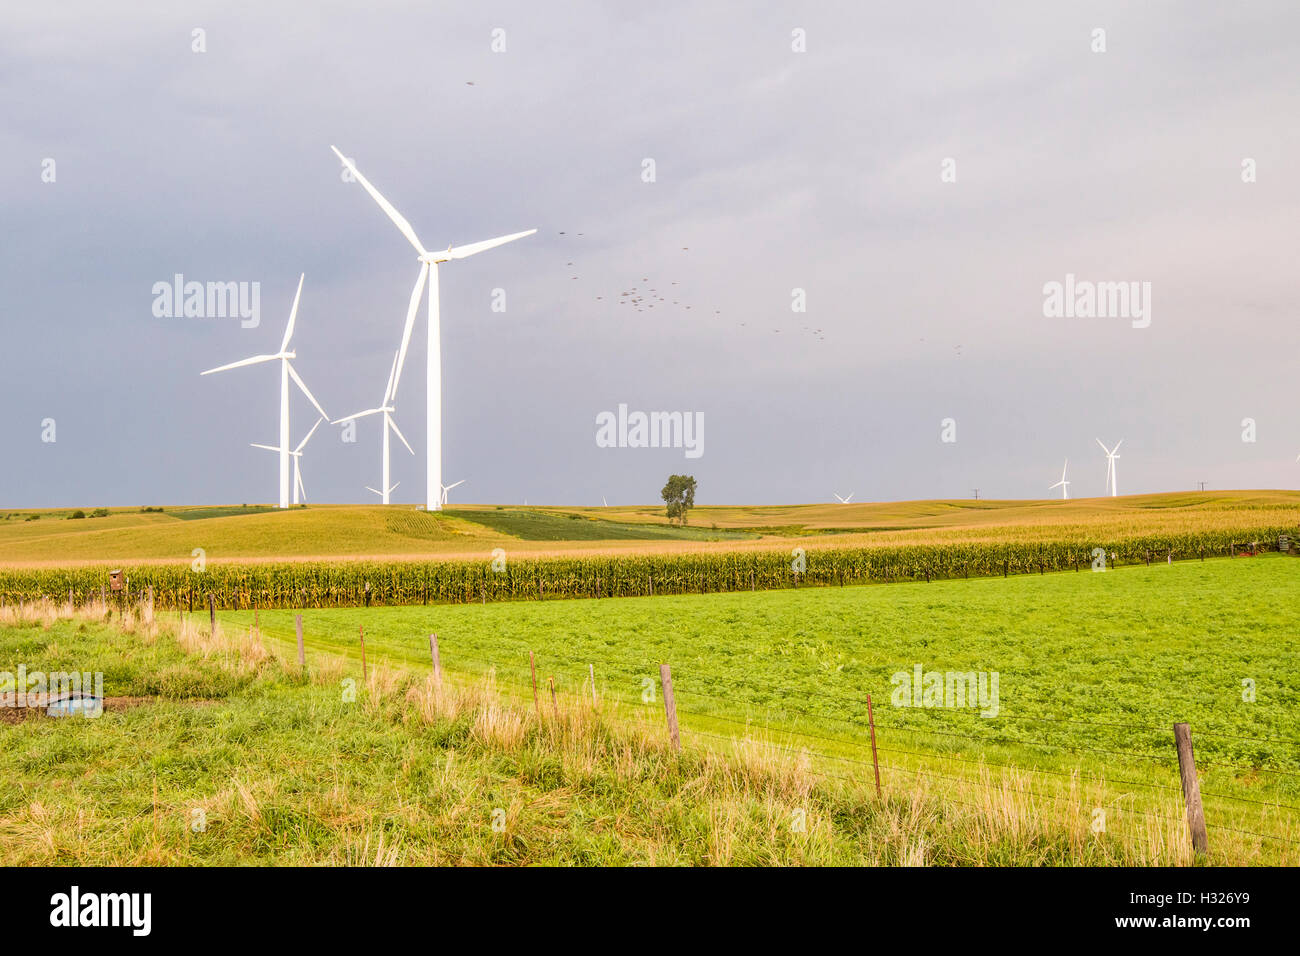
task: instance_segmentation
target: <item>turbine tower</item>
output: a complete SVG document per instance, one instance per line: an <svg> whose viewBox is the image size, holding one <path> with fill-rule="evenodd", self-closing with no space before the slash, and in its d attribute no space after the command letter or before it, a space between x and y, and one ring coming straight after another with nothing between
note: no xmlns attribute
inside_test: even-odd
<svg viewBox="0 0 1300 956"><path fill-rule="evenodd" d="M300 502L300 492L302 502L306 501L305 487L301 477L300 462L304 448L321 423L326 420L320 417L296 448L289 453L293 459L293 493L292 502L296 507ZM254 447L279 452L281 448L257 443L250 443Z"/></svg>
<svg viewBox="0 0 1300 956"><path fill-rule="evenodd" d="M294 331L299 301L305 274L300 279L283 339L279 351L274 354L256 356L204 371L200 375L207 375L244 366L279 360L281 364L279 445L272 448L280 453L279 508L289 508L289 463L291 455L289 448L289 380L293 381L324 418L329 418L288 360L298 357L295 352L289 351L289 345Z"/></svg>
<svg viewBox="0 0 1300 956"><path fill-rule="evenodd" d="M394 410L392 403L398 359L395 354L383 400L380 406L347 416L332 423L339 424L375 414L382 414L384 419L382 442L382 477L381 490L367 486L367 490L379 495L384 505L390 504L390 496L397 484L390 485L390 428L413 455L413 450L396 425L392 417Z"/></svg>
<svg viewBox="0 0 1300 956"><path fill-rule="evenodd" d="M1117 443L1114 449L1107 449L1100 439L1096 439L1098 444L1106 453L1108 463L1107 472L1107 487L1112 497L1117 496L1117 484L1115 460L1120 457L1117 453L1121 445L1123 440Z"/></svg>
<svg viewBox="0 0 1300 956"><path fill-rule="evenodd" d="M426 378L428 411L426 423L427 439L426 510L440 510L443 502L443 486L441 482L441 366L438 264L467 257L533 234L535 229L457 247L449 245L445 251L428 252L407 220L395 209L336 147L330 146L336 155L416 250L421 266L411 295L395 372L392 392L394 396L400 379L420 302L426 283L429 287L428 300L428 344Z"/></svg>
<svg viewBox="0 0 1300 956"><path fill-rule="evenodd" d="M1049 487L1050 490L1060 487L1062 488L1062 499L1068 499L1068 487L1070 483L1066 478L1066 473L1068 469L1068 458L1066 458L1061 480ZM1108 475L1108 483L1109 481L1109 473Z"/></svg>

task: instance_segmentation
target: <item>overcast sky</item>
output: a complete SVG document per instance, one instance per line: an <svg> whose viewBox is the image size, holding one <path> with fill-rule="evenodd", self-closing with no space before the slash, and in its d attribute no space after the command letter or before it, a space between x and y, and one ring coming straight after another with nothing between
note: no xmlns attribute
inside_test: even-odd
<svg viewBox="0 0 1300 956"><path fill-rule="evenodd" d="M1300 11L1290 2L1209 3L657 4L615 12L599 3L6 3L0 14L0 404L0 507L273 502L278 482L275 457L248 444L277 442L278 372L268 364L200 378L200 370L278 348L299 274L307 274L295 337L296 368L334 418L380 402L418 268L413 250L328 149L336 143L436 249L536 227L537 235L441 268L444 478L467 480L452 500L580 504L652 502L670 472L695 474L702 504L955 497L1046 497L1069 457L1072 496L1102 495L1106 460L1094 440L1122 441L1119 491L1300 487L1297 225L1300 220ZM309 501L368 502L380 479L379 427L367 418L349 445L338 427L319 430L302 460ZM681 449L597 448L595 416L619 407L703 414L703 456L688 460ZM259 283L262 319L155 317L154 283L185 280ZM418 456L394 444L395 501L423 501L425 323L422 309L395 416ZM1151 283L1149 326L1124 317L1045 317L1045 283L1075 281ZM295 393L291 437L296 445L317 414ZM943 419L956 420L956 442L943 442ZM1244 418L1255 419L1256 442L1242 441ZM505 289L506 311L493 312L493 289ZM617 303L636 286L641 306Z"/></svg>

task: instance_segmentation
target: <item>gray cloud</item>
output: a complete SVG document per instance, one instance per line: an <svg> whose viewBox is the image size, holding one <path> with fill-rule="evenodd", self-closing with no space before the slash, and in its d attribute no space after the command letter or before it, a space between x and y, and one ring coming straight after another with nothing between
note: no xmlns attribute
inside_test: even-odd
<svg viewBox="0 0 1300 956"><path fill-rule="evenodd" d="M331 415L371 406L383 388L417 266L410 248L359 187L344 182L328 144L337 143L435 246L537 227L538 236L442 269L445 476L466 479L461 501L650 502L670 470L697 474L702 502L806 502L853 490L859 498L1044 496L1068 455L1074 495L1101 494L1105 462L1093 439L1125 440L1119 480L1126 493L1195 487L1294 487L1299 476L1294 297L1297 13L1285 3L1253 3L1227 17L1213 4L985 5L750 5L743 13L676 3L620 14L596 4L463 6L303 4L269 10L137 3L130 13L73 2L0 13L0 192L7 240L0 258L1 504L28 505L268 501L275 491L275 460L247 443L275 441L276 380L266 367L200 379L198 371L278 345L298 273L306 273L296 364ZM597 449L594 416L618 405L705 412L706 456L688 463L678 451ZM152 317L150 286L180 272L193 279L261 281L263 323ZM1065 276L1153 283L1151 328L1116 319L1044 319L1041 288ZM363 423L356 446L318 434L303 465L312 501L365 501L377 479L378 429ZM423 483L423 327L398 398L398 420L421 456L394 453L397 501L418 501ZM669 299L642 313L616 303L633 285ZM314 420L305 401L294 404L295 440ZM939 421L958 419L958 443L941 444ZM1258 160L1259 182L1240 182L1242 157ZM1258 420L1258 443L1240 442L1242 417ZM808 53L790 52L792 28L807 29ZM58 420L58 443L40 443L44 417ZM1106 28L1108 52L1090 53L1090 31ZM507 30L507 53L489 51L491 28ZM956 158L958 182L940 183L940 161ZM208 53L190 52L192 28L206 29ZM639 181L642 158L656 159L658 182ZM42 158L57 160L57 183L40 182ZM808 313L790 312L794 287L807 290ZM507 289L508 312L489 310L495 287Z"/></svg>

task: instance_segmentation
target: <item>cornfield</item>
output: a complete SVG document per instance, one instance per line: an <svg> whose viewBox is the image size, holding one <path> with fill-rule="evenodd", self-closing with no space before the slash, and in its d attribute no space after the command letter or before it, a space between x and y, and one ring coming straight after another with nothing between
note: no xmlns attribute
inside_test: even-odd
<svg viewBox="0 0 1300 956"><path fill-rule="evenodd" d="M1101 553L1107 566L1169 560L1184 560L1274 550L1286 527L1261 527L1248 534L1238 529L1163 536L1141 536L1115 541L973 543L643 555L608 557L554 557L508 561L496 571L491 560L214 564L199 573L184 565L147 565L125 568L126 597L135 601L149 594L158 609L203 609L211 594L218 609L342 607L691 594L1018 574L1091 569ZM12 604L44 598L65 599L79 605L108 596L108 568L0 569L0 604Z"/></svg>

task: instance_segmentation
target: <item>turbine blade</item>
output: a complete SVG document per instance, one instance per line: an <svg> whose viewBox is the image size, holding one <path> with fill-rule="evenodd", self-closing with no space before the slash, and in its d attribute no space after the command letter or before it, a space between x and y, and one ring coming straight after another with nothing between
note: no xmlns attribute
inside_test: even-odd
<svg viewBox="0 0 1300 956"><path fill-rule="evenodd" d="M306 445L321 423L327 419L319 418L304 438L295 449L295 454L301 451Z"/></svg>
<svg viewBox="0 0 1300 956"><path fill-rule="evenodd" d="M1112 451L1112 454L1116 453L1119 449L1123 442L1122 438Z"/></svg>
<svg viewBox="0 0 1300 956"><path fill-rule="evenodd" d="M290 376L303 393L311 402L323 418L328 418L327 414L312 394L291 364L286 361L286 365Z"/></svg>
<svg viewBox="0 0 1300 956"><path fill-rule="evenodd" d="M250 443L250 446L253 447L272 451L277 453L281 450L279 447L256 443Z"/></svg>
<svg viewBox="0 0 1300 956"><path fill-rule="evenodd" d="M389 404L392 394L397 365L398 353L395 353L394 360L390 369L390 375L388 380L384 397L381 405L386 406Z"/></svg>
<svg viewBox="0 0 1300 956"><path fill-rule="evenodd" d="M391 416L386 414L385 418L388 425L407 448L409 452L413 455L415 454L413 449L404 437Z"/></svg>
<svg viewBox="0 0 1300 956"><path fill-rule="evenodd" d="M369 486L366 486L366 490L370 491L378 495L383 496L383 492L380 491Z"/></svg>
<svg viewBox="0 0 1300 956"><path fill-rule="evenodd" d="M389 398L395 397L395 392L399 384L410 340L423 292L429 276L430 263L423 264L410 298L406 320Z"/></svg>
<svg viewBox="0 0 1300 956"><path fill-rule="evenodd" d="M351 421L374 414L382 412L383 408L375 408L359 412L331 422L335 425Z"/></svg>
<svg viewBox="0 0 1300 956"><path fill-rule="evenodd" d="M272 361L280 357L279 355L259 355L218 367L207 370L200 373L202 375L207 375L240 367Z"/></svg>
<svg viewBox="0 0 1300 956"><path fill-rule="evenodd" d="M1105 445L1101 442L1099 438L1095 439L1099 445L1103 450L1105 452L1109 455L1109 449L1107 449Z"/></svg>
<svg viewBox="0 0 1300 956"><path fill-rule="evenodd" d="M464 483L466 479L463 479L448 486L444 486L444 491L449 491Z"/></svg>
<svg viewBox="0 0 1300 956"><path fill-rule="evenodd" d="M409 223L378 191L357 169L353 162L346 157L335 147L330 147L402 233L421 255L427 254L418 237Z"/></svg>
<svg viewBox="0 0 1300 956"><path fill-rule="evenodd" d="M299 491L302 501L306 502L307 497L299 468L297 459L295 459L295 482Z"/></svg>
<svg viewBox="0 0 1300 956"><path fill-rule="evenodd" d="M538 230L532 229L526 231L449 249L448 254L451 259L461 259L499 246L533 234Z"/></svg>
<svg viewBox="0 0 1300 956"><path fill-rule="evenodd" d="M301 291L305 277L305 273L300 274L300 281L294 298L288 323L280 350L281 353L286 352L288 348L294 329L299 303Z"/></svg>

